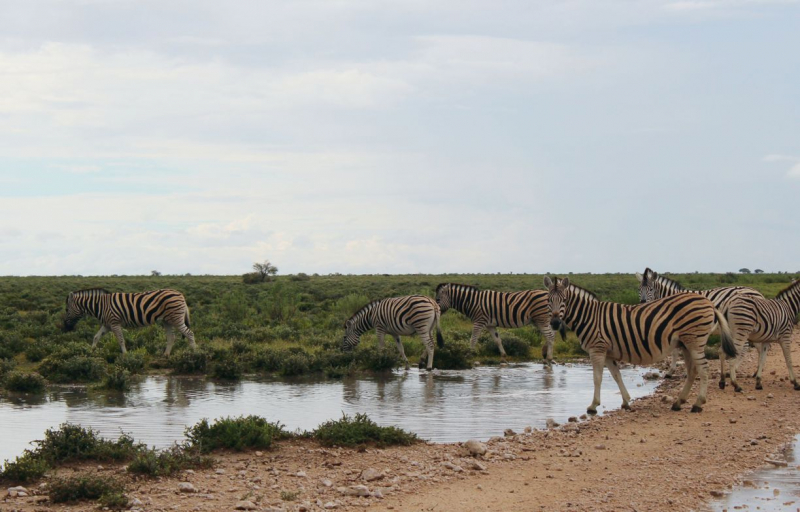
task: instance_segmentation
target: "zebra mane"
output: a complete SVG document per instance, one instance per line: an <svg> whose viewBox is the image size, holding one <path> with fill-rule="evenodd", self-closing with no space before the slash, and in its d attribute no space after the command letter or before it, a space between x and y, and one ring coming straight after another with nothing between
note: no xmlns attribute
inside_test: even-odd
<svg viewBox="0 0 800 512"><path fill-rule="evenodd" d="M70 294L73 295L82 295L86 293L96 292L105 293L111 293L111 292L104 288L99 287L95 287L93 288L89 288L75 291Z"/></svg>
<svg viewBox="0 0 800 512"><path fill-rule="evenodd" d="M792 283L782 290L776 295L776 299L782 299L800 292L800 280L796 280L792 282Z"/></svg>
<svg viewBox="0 0 800 512"><path fill-rule="evenodd" d="M383 299L378 299L370 302L361 308L352 315L346 322L346 323L352 320L358 316L368 311L374 307L378 303Z"/></svg>
<svg viewBox="0 0 800 512"><path fill-rule="evenodd" d="M672 287L680 291L687 291L681 284L676 281L664 276L659 274L656 278L655 281Z"/></svg>
<svg viewBox="0 0 800 512"><path fill-rule="evenodd" d="M588 298L596 301L599 300L595 293L571 283L570 282L569 288L572 292L582 297Z"/></svg>
<svg viewBox="0 0 800 512"><path fill-rule="evenodd" d="M440 289L446 286L450 286L456 288L460 288L470 290L478 291L478 288L476 286L464 284L456 283L440 283L435 290L437 294L440 290Z"/></svg>

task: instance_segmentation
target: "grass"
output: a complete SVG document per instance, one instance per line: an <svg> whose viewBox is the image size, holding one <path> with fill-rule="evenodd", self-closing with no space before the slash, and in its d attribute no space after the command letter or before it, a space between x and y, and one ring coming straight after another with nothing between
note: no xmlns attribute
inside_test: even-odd
<svg viewBox="0 0 800 512"><path fill-rule="evenodd" d="M67 503L85 500L97 500L102 506L114 509L122 509L127 505L128 499L125 495L125 488L122 482L114 478L90 474L82 474L82 475L64 478L59 477L51 479L47 486L48 495L52 503Z"/></svg>
<svg viewBox="0 0 800 512"><path fill-rule="evenodd" d="M416 435L395 427L380 427L365 414L357 414L352 417L343 414L342 419L325 422L312 432L312 437L325 446L336 446L355 447L365 445L374 445L381 447L396 445L411 445L419 440Z"/></svg>
<svg viewBox="0 0 800 512"><path fill-rule="evenodd" d="M377 352L375 332L365 334L357 351L348 355L339 351L345 319L372 299L418 293L432 296L438 282L459 282L502 291L542 288L542 274L456 275L283 276L254 284L244 284L240 276L188 276L22 277L0 277L0 378L14 366L25 372L37 372L51 382L104 382L116 365L133 374L167 367L177 374L204 374L233 380L249 373L275 374L288 377L312 373L338 378L359 371L385 371L400 364L390 338L385 352ZM72 332L63 333L58 329L63 316L65 298L70 291L97 286L127 292L172 287L184 293L191 308L192 326L198 341L198 350L190 350L185 340L179 337L170 359L162 356L167 341L162 326L124 330L129 352L123 356L113 335L108 335L91 351L91 340L99 326L95 319L83 319ZM473 361L492 362L500 358L496 346L485 333L474 352L455 342L470 340L472 322L455 311L441 316L446 349L437 348L434 365L440 368L470 368ZM771 298L791 281L795 274L674 274L670 276L688 288L700 289L733 284L752 286ZM600 299L626 303L638 303L638 283L633 274L570 274L574 282L597 293ZM541 355L542 338L533 327L501 330L505 348L512 361L536 360ZM554 352L559 359L566 360L584 356L572 332L564 342L558 337ZM404 337L404 349L413 365L423 353L419 337Z"/></svg>

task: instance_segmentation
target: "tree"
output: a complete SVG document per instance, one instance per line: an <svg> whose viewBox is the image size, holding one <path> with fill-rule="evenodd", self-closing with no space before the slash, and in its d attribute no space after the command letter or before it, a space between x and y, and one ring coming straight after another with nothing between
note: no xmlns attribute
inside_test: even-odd
<svg viewBox="0 0 800 512"><path fill-rule="evenodd" d="M759 274L761 274L765 272L761 269L756 269L755 268L754 273Z"/></svg>
<svg viewBox="0 0 800 512"><path fill-rule="evenodd" d="M259 275L262 282L271 279L271 277L277 274L278 268L270 263L267 259L262 263L254 263L253 268L258 275Z"/></svg>
<svg viewBox="0 0 800 512"><path fill-rule="evenodd" d="M738 270L740 271L739 272L743 274L749 274L752 272L747 268L742 268Z"/></svg>
<svg viewBox="0 0 800 512"><path fill-rule="evenodd" d="M152 270L151 272L151 276L156 277L163 275L160 272L156 270Z"/></svg>

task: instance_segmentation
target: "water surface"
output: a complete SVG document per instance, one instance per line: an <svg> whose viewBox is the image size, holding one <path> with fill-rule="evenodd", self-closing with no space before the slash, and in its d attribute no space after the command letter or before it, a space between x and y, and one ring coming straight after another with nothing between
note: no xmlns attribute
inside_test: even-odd
<svg viewBox="0 0 800 512"><path fill-rule="evenodd" d="M289 429L310 430L327 420L346 414L366 413L379 424L398 426L418 434L421 438L439 442L456 442L472 438L485 439L502 434L507 427L520 431L526 426L543 428L548 417L563 423L570 416L583 414L591 401L593 388L592 367L585 365L558 365L548 370L540 364L529 363L500 367L481 367L466 371L442 371L431 375L414 369L369 378L278 380L246 380L234 383L226 383L203 378L156 376L145 377L126 393L100 391L79 387L54 389L43 395L11 395L0 397L0 461L21 454L33 439L41 439L44 431L65 422L91 427L106 437L115 438L122 432L132 435L134 439L160 448L183 438L184 429L202 419L254 414L283 423ZM644 369L624 368L621 373L633 399L649 394L658 382L643 380ZM617 408L622 404L618 387L605 371L600 412Z"/></svg>

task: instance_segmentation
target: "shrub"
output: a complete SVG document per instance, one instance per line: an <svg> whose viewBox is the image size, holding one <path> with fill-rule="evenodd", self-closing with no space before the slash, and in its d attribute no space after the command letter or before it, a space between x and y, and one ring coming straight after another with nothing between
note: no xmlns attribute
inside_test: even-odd
<svg viewBox="0 0 800 512"><path fill-rule="evenodd" d="M23 455L19 456L13 461L5 460L3 469L0 473L0 479L12 482L30 482L40 479L48 470L50 466L47 462L41 458L36 456L35 453L26 449Z"/></svg>
<svg viewBox="0 0 800 512"><path fill-rule="evenodd" d="M24 342L20 336L16 334L8 332L0 331L0 359L12 359L17 354L21 352L24 348Z"/></svg>
<svg viewBox="0 0 800 512"><path fill-rule="evenodd" d="M207 357L206 353L200 350L194 350L188 349L172 355L169 360L169 364L176 374L196 374L205 372L207 364Z"/></svg>
<svg viewBox="0 0 800 512"><path fill-rule="evenodd" d="M300 352L302 353L290 353L280 362L280 374L284 376L292 376L301 375L309 372L311 367L311 359L306 353Z"/></svg>
<svg viewBox="0 0 800 512"><path fill-rule="evenodd" d="M525 357L529 356L531 345L526 341L510 333L504 333L501 337L504 349L508 356L514 356ZM482 339L481 348L481 352L485 354L499 356L500 352L496 343L491 337L484 341Z"/></svg>
<svg viewBox="0 0 800 512"><path fill-rule="evenodd" d="M12 359L0 359L0 381L10 372L16 367L16 362Z"/></svg>
<svg viewBox="0 0 800 512"><path fill-rule="evenodd" d="M444 347L438 348L434 351L434 367L441 369L468 369L472 367L471 360L474 354L469 342L451 340L445 343ZM427 363L426 355L422 357L421 362Z"/></svg>
<svg viewBox="0 0 800 512"><path fill-rule="evenodd" d="M27 360L31 362L38 362L44 359L54 351L56 346L52 341L46 338L41 338L27 345L24 352Z"/></svg>
<svg viewBox="0 0 800 512"><path fill-rule="evenodd" d="M23 392L40 392L44 391L46 384L45 380L39 373L28 373L16 371L12 371L5 376L4 383L6 389L10 391Z"/></svg>
<svg viewBox="0 0 800 512"><path fill-rule="evenodd" d="M104 360L91 355L91 350L88 345L80 343L70 343L56 350L42 361L38 371L52 382L91 382L101 380L106 374L107 368Z"/></svg>
<svg viewBox="0 0 800 512"><path fill-rule="evenodd" d="M341 420L333 420L323 423L311 435L326 447L335 445L351 447L368 444L374 444L380 447L395 445L409 445L419 441L416 435L395 427L382 427L373 422L366 414L356 414L353 418L343 414Z"/></svg>
<svg viewBox="0 0 800 512"><path fill-rule="evenodd" d="M386 346L382 349L376 346L362 348L359 352L359 360L362 366L369 370L377 372L383 372L390 371L400 364L400 356L394 345Z"/></svg>
<svg viewBox="0 0 800 512"><path fill-rule="evenodd" d="M300 282L308 281L310 280L310 276L305 273L302 273L302 272L295 275L290 275L289 278L291 281Z"/></svg>
<svg viewBox="0 0 800 512"><path fill-rule="evenodd" d="M63 478L53 478L48 485L48 494L52 503L64 503L85 500L101 500L102 504L111 508L121 508L127 505L128 500L124 495L124 484L116 479L93 474L84 474L79 476Z"/></svg>
<svg viewBox="0 0 800 512"><path fill-rule="evenodd" d="M244 284L255 284L263 282L262 278L260 274L255 272L249 272L251 273L246 273L242 275L242 280Z"/></svg>
<svg viewBox="0 0 800 512"><path fill-rule="evenodd" d="M267 347L256 353L254 357L254 365L257 369L269 372L274 372L279 370L283 361L288 354L289 353L283 350Z"/></svg>
<svg viewBox="0 0 800 512"><path fill-rule="evenodd" d="M57 429L48 429L43 440L35 442L39 445L35 450L35 454L53 465L73 461L89 460L98 461L113 461L126 460L132 457L143 445L137 444L129 435L123 435L115 441L105 439L97 435L91 428L86 429L78 425L64 423Z"/></svg>
<svg viewBox="0 0 800 512"><path fill-rule="evenodd" d="M146 361L145 354L146 356L146 351L140 349L133 351L129 351L123 354L121 353L116 357L115 364L133 374L138 373L144 369Z"/></svg>
<svg viewBox="0 0 800 512"><path fill-rule="evenodd" d="M706 359L714 360L715 359L719 359L720 349L720 345L705 345L705 355Z"/></svg>
<svg viewBox="0 0 800 512"><path fill-rule="evenodd" d="M191 446L196 448L205 453L221 448L226 448L240 451L246 448L270 448L273 439L278 439L287 435L279 423L269 423L263 418L252 415L246 417L242 416L234 418L221 418L211 424L205 419L186 430L185 434Z"/></svg>
<svg viewBox="0 0 800 512"><path fill-rule="evenodd" d="M228 352L222 357L215 361L212 367L212 376L219 379L232 380L239 380L243 372L243 366L238 356Z"/></svg>
<svg viewBox="0 0 800 512"><path fill-rule="evenodd" d="M128 472L154 477L167 476L182 470L201 467L211 467L213 463L213 458L202 455L197 450L178 445L174 445L165 450L148 449L140 450L127 467Z"/></svg>
<svg viewBox="0 0 800 512"><path fill-rule="evenodd" d="M124 391L130 388L131 383L130 372L124 368L118 365L114 365L113 369L107 374L102 385L103 389L120 391Z"/></svg>

